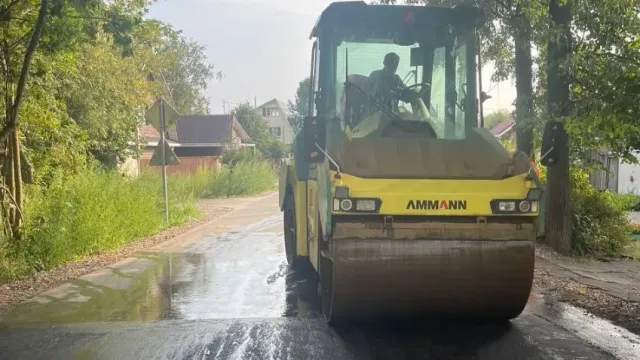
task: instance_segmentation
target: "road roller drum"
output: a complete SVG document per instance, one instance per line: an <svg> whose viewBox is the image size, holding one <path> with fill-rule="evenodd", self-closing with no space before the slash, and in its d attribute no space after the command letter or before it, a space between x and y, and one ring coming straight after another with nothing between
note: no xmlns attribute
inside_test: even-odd
<svg viewBox="0 0 640 360"><path fill-rule="evenodd" d="M327 320L387 317L444 316L463 317L481 317L495 319L509 319L517 317L526 305L532 285L534 262L534 227L529 226L522 230L515 230L517 226L513 224L514 233L522 238L517 240L499 239L499 233L504 233L505 224L500 231L478 231L473 237L462 240L453 238L439 239L414 237L427 232L414 229L400 229L398 223L393 231L371 230L361 226L338 224L328 247L321 255L320 264L323 311ZM493 235L494 239L481 239ZM454 231L459 235L465 231Z"/></svg>

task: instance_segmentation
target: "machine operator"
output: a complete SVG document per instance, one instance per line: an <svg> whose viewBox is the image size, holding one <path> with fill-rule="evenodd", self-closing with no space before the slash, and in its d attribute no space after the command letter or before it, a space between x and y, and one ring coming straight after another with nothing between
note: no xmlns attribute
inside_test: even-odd
<svg viewBox="0 0 640 360"><path fill-rule="evenodd" d="M384 67L371 73L369 77L369 88L373 97L386 107L389 111L398 112L398 99L408 103L415 97L415 93L409 90L405 85L401 79L396 73L399 64L400 56L393 52L391 52L385 55L383 63Z"/></svg>

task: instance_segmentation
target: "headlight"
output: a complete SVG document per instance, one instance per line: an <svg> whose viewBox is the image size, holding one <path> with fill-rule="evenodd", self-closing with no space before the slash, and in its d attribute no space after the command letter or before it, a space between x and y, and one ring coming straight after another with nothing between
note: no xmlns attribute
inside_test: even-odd
<svg viewBox="0 0 640 360"><path fill-rule="evenodd" d="M531 202L527 201L521 201L519 204L519 210L524 213L529 212L531 209Z"/></svg>
<svg viewBox="0 0 640 360"><path fill-rule="evenodd" d="M333 199L333 211L356 213L376 213L380 210L381 204L381 200L376 198L337 198L337 197Z"/></svg>
<svg viewBox="0 0 640 360"><path fill-rule="evenodd" d="M522 214L537 213L539 206L539 201L532 201L528 199L524 200L510 200L493 200L491 203L492 212L495 214Z"/></svg>
<svg viewBox="0 0 640 360"><path fill-rule="evenodd" d="M340 210L343 211L349 211L351 210L353 206L353 202L349 199L342 199L340 202Z"/></svg>
<svg viewBox="0 0 640 360"><path fill-rule="evenodd" d="M501 212L512 212L516 210L516 205L515 201L500 201L498 204L498 210Z"/></svg>
<svg viewBox="0 0 640 360"><path fill-rule="evenodd" d="M376 207L376 202L375 200L367 199L357 199L356 202L356 211L363 211L370 212L375 211Z"/></svg>

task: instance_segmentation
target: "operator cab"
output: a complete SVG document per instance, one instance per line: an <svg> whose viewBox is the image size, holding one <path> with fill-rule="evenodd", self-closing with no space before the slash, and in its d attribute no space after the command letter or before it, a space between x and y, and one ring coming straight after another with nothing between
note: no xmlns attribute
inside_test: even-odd
<svg viewBox="0 0 640 360"><path fill-rule="evenodd" d="M379 136L408 135L455 139L464 138L465 129L477 126L475 77L476 27L482 20L482 13L474 7L456 7L368 5L363 2L341 2L331 4L322 14L311 35L319 40L315 62L325 62L319 79L314 76L314 93L323 95L316 102L318 114L331 119L340 119L342 127L352 131L354 136L366 136L374 132ZM394 66L386 66L385 61L391 55L396 58ZM381 134L388 127L401 131Z"/></svg>
<svg viewBox="0 0 640 360"><path fill-rule="evenodd" d="M325 154L330 156L329 167L360 178L476 179L501 179L516 175L523 167L514 165L513 158L486 129L478 128L478 106L476 84L476 30L484 21L482 12L475 7L461 6L452 7L367 5L363 2L340 2L331 4L323 13L310 36L317 38L312 55L310 115L313 120L304 125L306 155L311 162L324 162Z"/></svg>

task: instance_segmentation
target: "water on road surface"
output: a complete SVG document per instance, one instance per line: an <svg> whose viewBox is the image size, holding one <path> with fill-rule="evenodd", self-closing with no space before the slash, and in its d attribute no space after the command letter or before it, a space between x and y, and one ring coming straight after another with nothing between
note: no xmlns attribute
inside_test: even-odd
<svg viewBox="0 0 640 360"><path fill-rule="evenodd" d="M328 327L322 318L316 280L311 273L293 273L287 269L284 252L281 215L277 208L277 197L272 195L220 219L205 233L119 263L48 292L20 305L0 320L0 359L337 359L640 359L640 341L637 336L566 305L547 302L533 295L525 313L507 325L485 325L420 321L409 323L375 323Z"/></svg>

